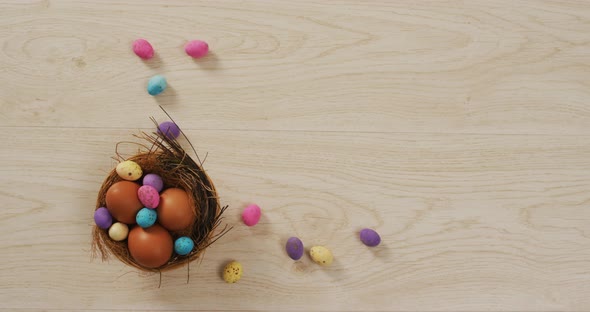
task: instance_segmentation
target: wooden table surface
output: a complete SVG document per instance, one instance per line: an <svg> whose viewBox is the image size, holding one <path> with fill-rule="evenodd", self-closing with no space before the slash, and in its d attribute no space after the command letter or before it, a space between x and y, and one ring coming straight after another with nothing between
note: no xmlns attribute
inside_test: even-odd
<svg viewBox="0 0 590 312"><path fill-rule="evenodd" d="M0 152L0 308L7 310L136 310L399 311L590 311L590 6L588 1L386 1L132 1L0 1L0 125L4 142ZM185 131L201 156L209 153L205 166L218 188L222 203L230 206L224 222L235 228L207 251L201 264L192 263L188 285L186 267L163 274L159 290L159 274L143 274L114 260L107 263L91 259L90 247L95 197L106 173L114 167L115 144L154 127L148 117L167 120L158 105L162 105ZM286 256L284 242L295 234L308 246L319 244L332 248L336 261L329 269L316 265L306 256L296 263ZM220 277L221 267L232 258L243 262L245 273L239 284L227 285ZM184 42L199 38L210 43L211 55L195 61L183 53ZM264 211L260 224L250 229L240 222L240 211L249 203L258 203ZM133 55L130 42L142 36L156 48L156 58L146 62ZM145 93L147 79L157 73L167 77L171 88L155 98ZM370 250L359 242L358 230L370 226L382 234L383 244Z"/></svg>

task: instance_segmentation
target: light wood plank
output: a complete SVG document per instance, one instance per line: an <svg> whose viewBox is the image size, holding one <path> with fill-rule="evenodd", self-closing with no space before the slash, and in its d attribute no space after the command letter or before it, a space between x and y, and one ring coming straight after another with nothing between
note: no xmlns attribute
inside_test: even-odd
<svg viewBox="0 0 590 312"><path fill-rule="evenodd" d="M0 124L14 126L103 127L107 128L149 126L143 113L157 110L156 104L164 104L191 129L321 130L400 132L589 134L590 113L588 109L590 49L590 7L586 1L329 1L127 1L3 1L0 10ZM182 47L186 40L202 38L211 44L212 56L196 62L184 54ZM150 39L159 56L155 61L144 63L130 51L130 42L139 37ZM146 81L153 74L167 75L172 88L160 97L152 98L145 91Z"/></svg>
<svg viewBox="0 0 590 312"><path fill-rule="evenodd" d="M0 201L4 204L0 214L0 271L0 308L60 309L78 307L82 309L179 309L372 311L515 310L586 310L590 308L589 244L590 144L587 136L378 134L263 131L187 131L201 153L210 152L205 166L218 186L223 203L231 206L225 221L235 229L208 251L202 265L192 265L190 284L186 285L186 270L163 274L162 288L157 290L158 276L144 276L118 263L90 262L89 247L93 204L105 172L111 169L115 142L129 139L132 130L3 128L7 135L0 155ZM291 235L298 235L306 245L325 244L334 250L336 265L326 269L316 266L306 257L295 263L283 253L284 240ZM229 259L239 259L245 266L245 277L236 285L227 285L220 279L220 267ZM248 202L258 202L265 212L260 224L251 229L239 222L240 209ZM382 246L370 250L359 243L356 232L366 226L377 228L383 238Z"/></svg>

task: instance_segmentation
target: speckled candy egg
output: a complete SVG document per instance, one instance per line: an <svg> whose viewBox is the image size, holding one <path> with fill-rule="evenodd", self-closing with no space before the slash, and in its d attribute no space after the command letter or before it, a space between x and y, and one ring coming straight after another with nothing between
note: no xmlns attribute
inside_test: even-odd
<svg viewBox="0 0 590 312"><path fill-rule="evenodd" d="M179 137L180 133L180 128L173 122L169 121L165 121L165 122L160 123L158 127L158 132L164 134L170 138L175 138Z"/></svg>
<svg viewBox="0 0 590 312"><path fill-rule="evenodd" d="M127 160L120 163L116 166L116 171L119 176L120 177L125 180L132 181L138 180L142 175L143 173L141 168L136 162L129 160Z"/></svg>
<svg viewBox="0 0 590 312"><path fill-rule="evenodd" d="M174 249L176 253L183 256L188 254L192 251L194 247L194 243L192 239L188 237L184 236L179 238L175 241L174 245Z"/></svg>
<svg viewBox="0 0 590 312"><path fill-rule="evenodd" d="M108 229L112 224L112 217L110 213L107 208L103 207L100 207L95 211L94 215L94 219L97 226L102 229Z"/></svg>
<svg viewBox="0 0 590 312"><path fill-rule="evenodd" d="M375 231L371 229L367 228L366 228L360 231L360 239L365 245L370 247L374 247L380 244L381 240L379 234Z"/></svg>
<svg viewBox="0 0 590 312"><path fill-rule="evenodd" d="M223 273L223 279L228 283L235 283L240 280L241 276L242 278L243 270L242 266L239 262L235 261L232 261L225 266Z"/></svg>
<svg viewBox="0 0 590 312"><path fill-rule="evenodd" d="M108 233L110 238L116 241L121 241L126 239L128 235L129 231L128 227L125 223L117 222L112 225L109 229Z"/></svg>
<svg viewBox="0 0 590 312"><path fill-rule="evenodd" d="M209 47L207 43L203 41L199 40L193 40L188 42L185 46L185 52L190 56L194 58L200 58L205 56L208 52L209 51Z"/></svg>
<svg viewBox="0 0 590 312"><path fill-rule="evenodd" d="M248 226L252 226L256 225L259 221L261 216L261 210L259 206L253 204L246 207L243 212L242 215L243 222Z"/></svg>
<svg viewBox="0 0 590 312"><path fill-rule="evenodd" d="M149 185L142 185L138 190L138 197L140 201L145 207L153 209L157 207L159 203L160 199L160 196L158 191L153 187Z"/></svg>
<svg viewBox="0 0 590 312"><path fill-rule="evenodd" d="M163 188L164 184L162 179L159 175L151 173L144 176L142 184L145 186L146 185L152 186L154 188L159 192L161 192Z"/></svg>
<svg viewBox="0 0 590 312"><path fill-rule="evenodd" d="M161 93L165 90L167 86L167 82L164 76L160 75L156 75L151 78L148 82L147 89L148 93L153 96L157 95Z"/></svg>
<svg viewBox="0 0 590 312"><path fill-rule="evenodd" d="M302 242L299 238L295 237L292 237L287 240L286 247L286 251L290 258L294 260L299 260L302 256L304 252L304 247Z"/></svg>
<svg viewBox="0 0 590 312"><path fill-rule="evenodd" d="M315 262L320 265L324 266L328 266L332 264L333 260L333 256L330 250L327 248L323 246L315 246L310 249L310 256L314 262Z"/></svg>
<svg viewBox="0 0 590 312"><path fill-rule="evenodd" d="M157 214L156 210L147 208L143 208L137 213L136 218L136 220L137 224L143 228L146 228L151 226L156 222L157 218Z"/></svg>
<svg viewBox="0 0 590 312"><path fill-rule="evenodd" d="M138 39L134 41L132 46L134 53L138 56L143 59L148 59L152 58L154 54L154 50L152 46L147 40L143 39Z"/></svg>

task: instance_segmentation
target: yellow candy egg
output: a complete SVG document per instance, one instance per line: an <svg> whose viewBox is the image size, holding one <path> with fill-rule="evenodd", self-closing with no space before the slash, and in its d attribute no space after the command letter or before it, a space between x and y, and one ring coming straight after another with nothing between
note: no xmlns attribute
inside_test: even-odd
<svg viewBox="0 0 590 312"><path fill-rule="evenodd" d="M142 175L143 173L141 167L135 162L130 160L126 160L118 164L116 168L116 171L119 176L120 177L125 180L132 181L138 180Z"/></svg>
<svg viewBox="0 0 590 312"><path fill-rule="evenodd" d="M109 229L108 233L110 238L116 241L121 241L126 239L128 235L129 231L128 227L125 223L117 222L112 225Z"/></svg>
<svg viewBox="0 0 590 312"><path fill-rule="evenodd" d="M243 271L242 265L238 262L236 261L232 261L225 266L223 273L223 279L228 283L234 283L238 281L242 277Z"/></svg>
<svg viewBox="0 0 590 312"><path fill-rule="evenodd" d="M332 264L333 260L333 256L331 251L327 248L323 246L315 246L310 249L310 256L314 262L315 262L320 265L324 266L328 266Z"/></svg>

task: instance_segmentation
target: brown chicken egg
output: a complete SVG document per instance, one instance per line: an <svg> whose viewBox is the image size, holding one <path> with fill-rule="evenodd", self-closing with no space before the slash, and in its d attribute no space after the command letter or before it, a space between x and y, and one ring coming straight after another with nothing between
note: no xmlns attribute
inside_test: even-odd
<svg viewBox="0 0 590 312"><path fill-rule="evenodd" d="M135 226L130 232L128 236L128 246L131 256L141 265L147 268L157 268L167 263L172 256L173 248L173 241L169 232L161 226L156 224L148 228L143 228L139 226Z"/></svg>
<svg viewBox="0 0 590 312"><path fill-rule="evenodd" d="M157 209L158 217L158 221L162 226L171 231L178 231L186 229L194 223L195 219L195 213L193 208L190 203L188 195L184 190L177 188L168 188L160 194L160 202Z"/></svg>
<svg viewBox="0 0 590 312"><path fill-rule="evenodd" d="M120 181L112 185L106 192L106 204L107 208L113 217L118 221L127 224L134 224L136 221L136 214L143 206L140 201L137 194L140 186L134 182L126 181Z"/></svg>

